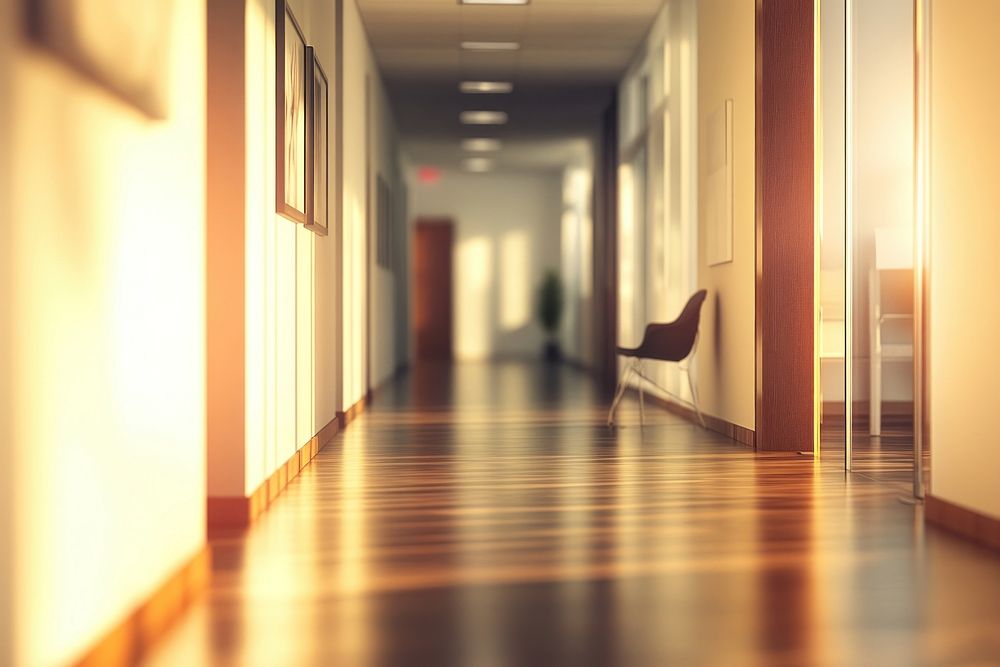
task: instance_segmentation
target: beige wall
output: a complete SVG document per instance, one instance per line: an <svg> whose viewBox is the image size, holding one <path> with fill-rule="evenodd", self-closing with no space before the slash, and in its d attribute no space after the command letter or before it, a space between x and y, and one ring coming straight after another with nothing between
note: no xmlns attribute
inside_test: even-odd
<svg viewBox="0 0 1000 667"><path fill-rule="evenodd" d="M755 424L755 14L754 3L731 0L699 0L698 7L698 113L700 130L699 153L699 285L710 292L702 318L702 334L698 357L698 373L703 411L744 427L754 428ZM734 262L710 267L705 255L706 239L704 208L706 178L705 131L708 117L720 107L726 99L734 99L734 149L735 171L734 216Z"/></svg>
<svg viewBox="0 0 1000 667"><path fill-rule="evenodd" d="M2 160L10 160L10 196L3 219L3 267L14 283L3 282L4 332L9 330L12 367L6 377L14 422L3 441L3 475L10 474L16 499L14 540L4 539L3 548L15 557L17 640L14 659L0 655L0 663L20 665L69 664L201 549L204 542L205 438L205 193L205 1L178 0L169 71L163 71L173 96L166 121L153 120L51 55L20 40L19 21L0 17L0 70L13 76L8 87L3 81ZM4 15L25 3L0 0Z"/></svg>
<svg viewBox="0 0 1000 667"><path fill-rule="evenodd" d="M0 664L11 665L14 659L13 556L13 537L14 491L13 487L14 473L13 439L11 401L0 399L0 443L9 443L0 447L0 544L5 545L0 551ZM12 351L11 342L13 321L10 306L12 299L12 213L10 209L10 181L11 175L10 154L6 147L10 145L11 137L10 104L0 102L0 397L12 396L13 384L11 374ZM14 33L12 4L8 0L1 0L0 5L0 100L12 99L11 68L13 63Z"/></svg>
<svg viewBox="0 0 1000 667"><path fill-rule="evenodd" d="M995 295L1000 279L1000 264L995 257L1000 246L1000 164L995 157L1000 150L1000 131L995 114L1000 105L1000 88L996 84L996 73L1000 68L1000 43L995 39L1000 21L1000 4L992 0L951 0L932 3L932 125L930 277L930 401L932 476L932 493L942 499L1000 519L1000 439L990 417L996 412L997 380L1000 375L1000 356L997 352L997 331L1000 326L1000 301Z"/></svg>

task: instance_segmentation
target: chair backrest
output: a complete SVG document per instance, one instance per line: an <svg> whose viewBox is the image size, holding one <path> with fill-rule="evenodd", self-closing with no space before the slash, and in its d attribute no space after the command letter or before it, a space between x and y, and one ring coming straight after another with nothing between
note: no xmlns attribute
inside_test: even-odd
<svg viewBox="0 0 1000 667"><path fill-rule="evenodd" d="M698 333L701 310L707 296L707 290L700 290L691 296L678 318L669 324L652 324L648 326L638 350L640 357L670 361L681 361L691 353Z"/></svg>

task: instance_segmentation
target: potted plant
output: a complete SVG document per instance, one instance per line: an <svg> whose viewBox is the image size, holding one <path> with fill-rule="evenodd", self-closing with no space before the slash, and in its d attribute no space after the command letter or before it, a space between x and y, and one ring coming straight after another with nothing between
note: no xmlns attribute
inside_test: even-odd
<svg viewBox="0 0 1000 667"><path fill-rule="evenodd" d="M547 339L544 349L544 358L551 363L561 360L561 352L558 339L558 332L563 311L564 301L563 288L558 272L550 269L546 274L539 289L538 312L539 321L546 334Z"/></svg>

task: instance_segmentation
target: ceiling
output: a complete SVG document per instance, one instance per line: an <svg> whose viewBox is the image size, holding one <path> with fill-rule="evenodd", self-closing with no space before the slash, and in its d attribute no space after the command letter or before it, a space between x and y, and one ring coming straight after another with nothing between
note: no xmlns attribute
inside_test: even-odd
<svg viewBox="0 0 1000 667"><path fill-rule="evenodd" d="M454 162L462 156L457 143L465 136L494 136L505 139L506 145L527 147L533 140L553 141L592 134L630 60L652 24L664 0L533 0L525 6L488 6L462 5L456 0L357 0L385 81L404 143L414 160ZM496 109L509 113L509 124L493 128L466 127L457 122L461 110ZM514 82L514 93L498 95L463 94L457 89L461 80L497 80ZM461 49L462 41L518 41L522 47L516 51L476 52ZM500 160L513 158L506 147ZM532 150L531 154L541 158L545 151Z"/></svg>

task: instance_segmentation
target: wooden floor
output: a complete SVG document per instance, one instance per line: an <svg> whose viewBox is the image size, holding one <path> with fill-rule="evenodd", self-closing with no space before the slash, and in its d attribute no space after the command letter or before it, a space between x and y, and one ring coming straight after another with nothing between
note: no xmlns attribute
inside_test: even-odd
<svg viewBox="0 0 1000 667"><path fill-rule="evenodd" d="M587 377L574 370L512 365L423 369L378 393L374 407L322 452L246 536L213 542L214 576L211 588L149 658L148 665L288 665L513 666L1000 665L1000 560L994 554L924 526L920 509L898 502L898 490L798 455L761 455L647 406L647 428L637 428L636 406L627 404L617 431L603 426L605 402Z"/></svg>
<svg viewBox="0 0 1000 667"><path fill-rule="evenodd" d="M868 415L855 416L852 434L852 445L853 473L883 483L894 484L901 493L912 493L914 445L913 419L911 415L884 415L882 421L882 432L880 436L869 436ZM821 438L823 457L826 463L843 466L846 434L844 415L837 416L827 415L821 425ZM925 479L929 480L930 452L925 447L924 456Z"/></svg>

